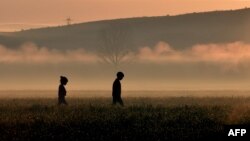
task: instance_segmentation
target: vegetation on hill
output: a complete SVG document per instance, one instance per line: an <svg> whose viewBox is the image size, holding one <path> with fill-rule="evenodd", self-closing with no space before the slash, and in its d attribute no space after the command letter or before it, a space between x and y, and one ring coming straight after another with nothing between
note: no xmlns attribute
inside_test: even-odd
<svg viewBox="0 0 250 141"><path fill-rule="evenodd" d="M215 11L211 12L195 13L173 16L149 17L132 18L124 19L108 20L84 23L65 26L51 27L38 29L34 29L11 33L9 36L0 36L0 44L10 47L16 47L25 42L33 42L39 46L45 46L49 48L67 49L78 48L84 48L90 50L94 50L100 46L101 34L103 30L110 30L110 32L114 32L111 27L115 26L127 32L131 38L127 41L133 49L144 46L150 46L155 45L158 41L163 41L178 49L186 48L196 44L205 43L219 43L240 41L249 42L250 28L249 29L250 21L250 9L246 8L245 9L226 11Z"/></svg>

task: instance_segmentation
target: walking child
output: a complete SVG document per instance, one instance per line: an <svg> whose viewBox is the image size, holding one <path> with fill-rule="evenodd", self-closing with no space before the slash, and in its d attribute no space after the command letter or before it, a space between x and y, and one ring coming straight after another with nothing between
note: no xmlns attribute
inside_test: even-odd
<svg viewBox="0 0 250 141"><path fill-rule="evenodd" d="M120 80L122 80L124 76L125 75L121 72L118 72L117 75L117 77L113 83L112 93L113 99L113 104L114 106L117 102L122 106L124 105L122 100L121 97L121 85Z"/></svg>
<svg viewBox="0 0 250 141"><path fill-rule="evenodd" d="M67 85L68 79L66 77L62 76L60 76L60 83L58 93L58 105L64 104L67 105L67 103L65 99L66 94L67 92L65 88L66 83Z"/></svg>

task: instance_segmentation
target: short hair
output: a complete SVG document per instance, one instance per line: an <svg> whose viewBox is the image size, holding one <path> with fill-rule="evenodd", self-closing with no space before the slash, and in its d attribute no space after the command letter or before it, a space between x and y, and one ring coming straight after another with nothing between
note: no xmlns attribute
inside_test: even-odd
<svg viewBox="0 0 250 141"><path fill-rule="evenodd" d="M124 77L124 73L122 72L117 72L117 77Z"/></svg>

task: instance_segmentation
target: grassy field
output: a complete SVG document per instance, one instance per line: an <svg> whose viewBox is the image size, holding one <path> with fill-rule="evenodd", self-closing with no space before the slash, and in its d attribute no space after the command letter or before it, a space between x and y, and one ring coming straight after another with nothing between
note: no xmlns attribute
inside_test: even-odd
<svg viewBox="0 0 250 141"><path fill-rule="evenodd" d="M111 106L111 98L95 98L68 98L69 106L56 106L57 100L54 98L20 98L16 99L10 98L0 99L0 141L42 140L46 141L55 140L118 140L126 141L141 140L151 141L170 140L176 141L189 140L202 140L212 137L216 138L224 134L224 125L241 124L250 125L250 98L246 97L180 97L150 98L124 98L125 107L115 106Z"/></svg>

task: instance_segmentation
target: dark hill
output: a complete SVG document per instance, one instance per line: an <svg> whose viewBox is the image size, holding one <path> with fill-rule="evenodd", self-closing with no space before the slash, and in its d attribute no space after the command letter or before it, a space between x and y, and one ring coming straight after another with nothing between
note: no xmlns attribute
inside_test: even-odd
<svg viewBox="0 0 250 141"><path fill-rule="evenodd" d="M77 24L66 26L52 27L37 29L23 31L0 35L0 44L10 47L16 47L25 42L33 42L41 46L45 46L50 48L65 49L79 48L94 49L100 46L100 41L103 40L101 35L103 31L108 32L114 32L118 29L123 32L126 32L126 38L129 37L127 41L131 47L136 48L142 46L152 46L160 41L164 41L168 43L172 46L178 49L181 49L189 47L195 44L206 43L219 43L239 41L250 42L250 9L246 8L245 9L226 11L215 11L211 12L195 13L173 16L149 17L122 19L100 21Z"/></svg>

